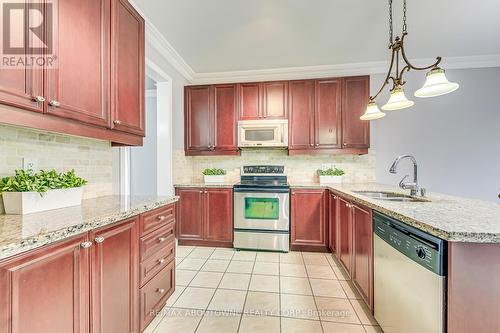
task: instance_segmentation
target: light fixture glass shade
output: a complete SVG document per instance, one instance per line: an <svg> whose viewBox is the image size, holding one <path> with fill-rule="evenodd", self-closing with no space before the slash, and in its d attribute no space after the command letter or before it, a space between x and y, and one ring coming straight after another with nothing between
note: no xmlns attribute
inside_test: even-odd
<svg viewBox="0 0 500 333"><path fill-rule="evenodd" d="M459 88L459 84L450 82L446 78L444 69L439 68L435 68L428 72L426 76L426 81L423 87L419 89L415 92L415 96L423 98L438 96L446 94L454 91Z"/></svg>
<svg viewBox="0 0 500 333"><path fill-rule="evenodd" d="M373 120L381 118L385 116L386 116L386 114L380 111L377 105L374 101L370 101L368 104L365 114L364 114L359 118L362 120Z"/></svg>
<svg viewBox="0 0 500 333"><path fill-rule="evenodd" d="M381 107L382 110L389 111L402 109L410 107L414 105L414 102L407 99L405 95L404 90L400 87L394 87L390 92L390 96L389 100L386 104Z"/></svg>

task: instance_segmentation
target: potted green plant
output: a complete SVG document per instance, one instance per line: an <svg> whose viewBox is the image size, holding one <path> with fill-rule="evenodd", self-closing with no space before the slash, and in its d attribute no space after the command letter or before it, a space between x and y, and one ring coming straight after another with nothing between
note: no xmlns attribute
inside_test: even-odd
<svg viewBox="0 0 500 333"><path fill-rule="evenodd" d="M344 170L334 167L335 168L331 168L323 170L318 170L318 174L320 179L320 183L321 185L326 184L338 184L342 183L342 179L344 174L345 174Z"/></svg>
<svg viewBox="0 0 500 333"><path fill-rule="evenodd" d="M224 183L226 171L224 169L216 168L208 168L203 171L204 179L205 184L209 184Z"/></svg>
<svg viewBox="0 0 500 333"><path fill-rule="evenodd" d="M3 200L6 214L25 214L67 207L80 205L82 200L83 186L88 183L86 180L77 176L74 170L60 173L54 170L46 171L35 173L31 170L15 170L15 175L10 177L5 177L0 180L0 190Z"/></svg>

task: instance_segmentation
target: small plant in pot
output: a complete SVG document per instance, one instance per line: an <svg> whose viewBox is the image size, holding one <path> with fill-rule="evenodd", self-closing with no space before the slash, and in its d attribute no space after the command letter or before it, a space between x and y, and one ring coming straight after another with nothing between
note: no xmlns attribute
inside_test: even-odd
<svg viewBox="0 0 500 333"><path fill-rule="evenodd" d="M10 177L5 177L0 180L0 193L3 199L6 214L25 214L67 207L80 205L82 200L83 186L87 184L86 180L77 176L74 170L60 173L54 170L46 171L42 170L36 174L31 170L15 170L15 175Z"/></svg>
<svg viewBox="0 0 500 333"><path fill-rule="evenodd" d="M344 174L345 174L344 170L334 167L335 168L331 168L323 170L318 170L318 174L320 179L320 184L338 184L342 183L342 179Z"/></svg>
<svg viewBox="0 0 500 333"><path fill-rule="evenodd" d="M204 178L204 182L207 184L217 184L224 183L225 179L226 172L224 169L216 168L208 168L203 171Z"/></svg>

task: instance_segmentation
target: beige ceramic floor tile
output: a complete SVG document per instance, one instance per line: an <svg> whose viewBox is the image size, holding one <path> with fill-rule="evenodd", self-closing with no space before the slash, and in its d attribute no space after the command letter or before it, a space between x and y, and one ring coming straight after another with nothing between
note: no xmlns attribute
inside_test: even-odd
<svg viewBox="0 0 500 333"><path fill-rule="evenodd" d="M210 248L200 247L196 247L188 256L188 258L199 259L208 259L211 255L214 252L215 248Z"/></svg>
<svg viewBox="0 0 500 333"><path fill-rule="evenodd" d="M222 278L224 273L214 272L201 272L200 270L191 282L189 286L194 287L198 287L217 288Z"/></svg>
<svg viewBox="0 0 500 333"><path fill-rule="evenodd" d="M223 313L207 311L204 315L195 333L237 333L240 320L241 316L240 314L230 315Z"/></svg>
<svg viewBox="0 0 500 333"><path fill-rule="evenodd" d="M279 294L275 293L257 292L249 291L246 300L244 309L244 313L249 315L264 316L280 316L280 298Z"/></svg>
<svg viewBox="0 0 500 333"><path fill-rule="evenodd" d="M350 303L348 299L335 298L323 297L316 297L315 299L322 321L331 321L336 322L357 324L361 324L356 314L354 309Z"/></svg>
<svg viewBox="0 0 500 333"><path fill-rule="evenodd" d="M299 252L289 252L287 253L280 253L280 263L303 264L302 254Z"/></svg>
<svg viewBox="0 0 500 333"><path fill-rule="evenodd" d="M304 277L307 277L307 272L306 274L305 266L302 264L300 264L280 263L280 276Z"/></svg>
<svg viewBox="0 0 500 333"><path fill-rule="evenodd" d="M257 253L253 251L236 251L233 257L233 260L242 261L255 261Z"/></svg>
<svg viewBox="0 0 500 333"><path fill-rule="evenodd" d="M339 266L339 264L336 258L333 254L326 256L328 261L331 266Z"/></svg>
<svg viewBox="0 0 500 333"><path fill-rule="evenodd" d="M371 325L378 326L378 323L372 315L371 312L362 300L350 300L353 307L360 320L363 325Z"/></svg>
<svg viewBox="0 0 500 333"><path fill-rule="evenodd" d="M176 254L176 258L183 258L188 256L195 248L196 247L188 246L177 246L175 256Z"/></svg>
<svg viewBox="0 0 500 333"><path fill-rule="evenodd" d="M235 252L234 249L220 248L216 248L215 250L210 257L210 259L229 260L231 260Z"/></svg>
<svg viewBox="0 0 500 333"><path fill-rule="evenodd" d="M324 333L365 333L363 326L359 325L351 324L340 323L330 322L322 322Z"/></svg>
<svg viewBox="0 0 500 333"><path fill-rule="evenodd" d="M281 294L281 313L283 317L298 318L319 320L318 314L314 299L312 296L299 295Z"/></svg>
<svg viewBox="0 0 500 333"><path fill-rule="evenodd" d="M174 293L169 297L166 303L166 306L172 306L179 297L182 294L186 287L182 286L176 286L175 289Z"/></svg>
<svg viewBox="0 0 500 333"><path fill-rule="evenodd" d="M367 333L384 333L380 326L375 326L365 325L363 326L366 332Z"/></svg>
<svg viewBox="0 0 500 333"><path fill-rule="evenodd" d="M239 333L280 333L280 317L251 316L243 315L240 325Z"/></svg>
<svg viewBox="0 0 500 333"><path fill-rule="evenodd" d="M321 333L323 332L321 324L319 321L312 320L296 319L281 317L281 332L286 333Z"/></svg>
<svg viewBox="0 0 500 333"><path fill-rule="evenodd" d="M253 270L253 274L268 275L273 275L278 276L279 274L279 263L261 262L255 262L254 268Z"/></svg>
<svg viewBox="0 0 500 333"><path fill-rule="evenodd" d="M332 268L338 280L350 280L349 276L348 275L343 268L334 266Z"/></svg>
<svg viewBox="0 0 500 333"><path fill-rule="evenodd" d="M343 280L339 280L340 284L341 284L344 291L349 299L361 299L361 296L352 284L351 282Z"/></svg>
<svg viewBox="0 0 500 333"><path fill-rule="evenodd" d="M312 292L308 278L293 277L289 277L281 276L280 279L280 292L282 293L291 294L312 295Z"/></svg>
<svg viewBox="0 0 500 333"><path fill-rule="evenodd" d="M187 333L194 333L202 317L203 313L198 313L201 311L193 311L182 309L170 309L166 315L156 328L154 333L176 333L180 332Z"/></svg>
<svg viewBox="0 0 500 333"><path fill-rule="evenodd" d="M176 285L181 286L188 286L189 284L197 273L197 271L188 270L176 269L175 274L176 274L175 281Z"/></svg>
<svg viewBox="0 0 500 333"><path fill-rule="evenodd" d="M330 266L328 261L325 255L321 254L315 254L303 253L303 259L305 264L308 265L315 265Z"/></svg>
<svg viewBox="0 0 500 333"><path fill-rule="evenodd" d="M268 262L279 263L279 259L280 255L279 253L269 252L258 252L256 257L256 261L259 262Z"/></svg>
<svg viewBox="0 0 500 333"><path fill-rule="evenodd" d="M223 277L219 286L219 288L227 289L242 290L248 290L249 285L251 277L251 276L252 275L248 274L225 273Z"/></svg>
<svg viewBox="0 0 500 333"><path fill-rule="evenodd" d="M234 273L244 273L249 274L247 273L252 273L254 262L246 261L238 261L232 260L229 265L227 271L227 272Z"/></svg>
<svg viewBox="0 0 500 333"><path fill-rule="evenodd" d="M220 272L225 272L228 266L230 261L228 260L217 260L209 259L203 266L200 271Z"/></svg>
<svg viewBox="0 0 500 333"><path fill-rule="evenodd" d="M250 283L249 290L254 291L274 292L279 293L279 277L277 276L255 275L252 275Z"/></svg>
<svg viewBox="0 0 500 333"><path fill-rule="evenodd" d="M343 298L347 298L347 297L339 281L337 280L314 279L310 279L310 281L314 297L315 296L334 297Z"/></svg>
<svg viewBox="0 0 500 333"><path fill-rule="evenodd" d="M212 297L215 292L215 289L203 288L187 287L174 304L173 306L176 308L199 309L206 309L211 300Z"/></svg>
<svg viewBox="0 0 500 333"><path fill-rule="evenodd" d="M189 270L199 270L204 264L206 260L204 259L199 259L185 258L179 266L177 266L178 269Z"/></svg>
<svg viewBox="0 0 500 333"><path fill-rule="evenodd" d="M326 266L316 265L306 265L306 268L309 278L331 279L336 279L336 276L333 271L330 265Z"/></svg>
<svg viewBox="0 0 500 333"><path fill-rule="evenodd" d="M160 310L156 316L150 323L142 333L153 333L156 328L163 319L168 309L168 306L166 306L161 310Z"/></svg>
<svg viewBox="0 0 500 333"><path fill-rule="evenodd" d="M239 290L233 290L217 289L207 309L213 311L223 312L230 313L242 313L243 309L247 292Z"/></svg>

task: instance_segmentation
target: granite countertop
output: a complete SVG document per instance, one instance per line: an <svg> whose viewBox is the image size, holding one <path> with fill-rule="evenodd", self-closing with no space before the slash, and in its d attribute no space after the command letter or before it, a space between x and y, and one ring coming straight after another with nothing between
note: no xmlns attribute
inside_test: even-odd
<svg viewBox="0 0 500 333"><path fill-rule="evenodd" d="M431 192L425 197L431 202L395 202L373 199L352 191L385 191L408 194L408 191L404 191L394 186L390 186L373 183L347 184L334 184L326 186L322 186L317 183L292 183L291 188L326 188L341 196L395 218L405 223L443 239L456 242L491 243L500 243L500 204L473 199L462 198Z"/></svg>
<svg viewBox="0 0 500 333"><path fill-rule="evenodd" d="M158 197L154 196L106 196L93 199L83 200L82 205L78 206L24 215L0 215L0 260L5 258L61 240L110 224L177 201L179 197L173 196Z"/></svg>
<svg viewBox="0 0 500 333"><path fill-rule="evenodd" d="M202 182L196 183L198 182L193 182L195 183L185 183L175 184L174 187L179 188L233 188L233 187L235 183L229 183L231 182L223 183L206 184Z"/></svg>

